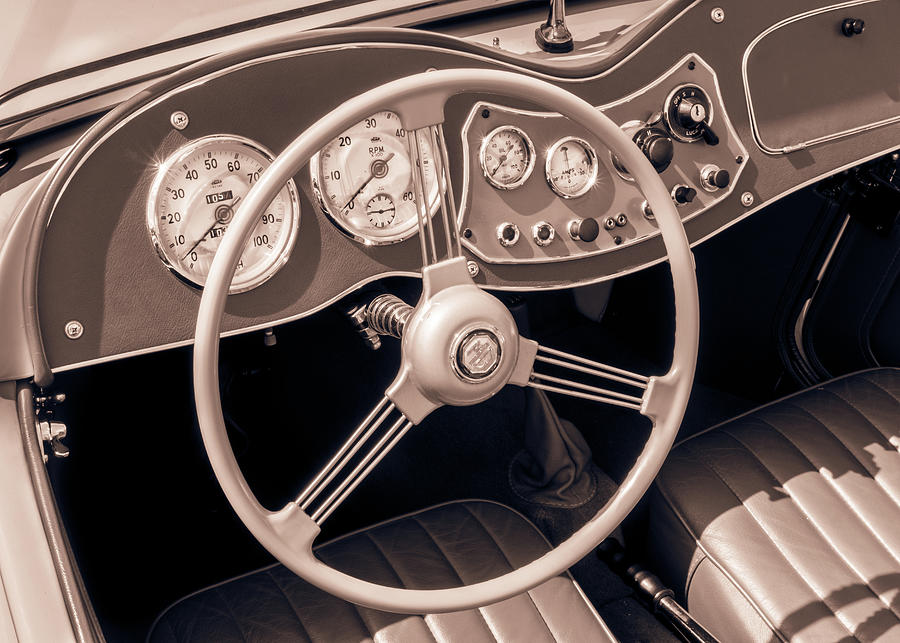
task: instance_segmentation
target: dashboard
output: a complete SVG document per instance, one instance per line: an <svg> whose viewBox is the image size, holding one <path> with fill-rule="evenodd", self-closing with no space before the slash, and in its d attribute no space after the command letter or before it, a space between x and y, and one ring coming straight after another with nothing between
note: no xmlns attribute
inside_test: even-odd
<svg viewBox="0 0 900 643"><path fill-rule="evenodd" d="M217 244L245 193L283 148L336 105L387 81L433 69L466 68L512 69L552 81L589 102L623 128L655 166L675 201L692 245L701 242L790 191L900 145L898 97L889 92L875 101L871 117L846 110L854 97L817 88L826 131L776 148L759 140L788 140L783 119L796 118L795 87L772 88L783 80L756 59L766 54L765 31L783 22L798 51L854 47L865 37L879 53L897 47L890 32L877 26L897 12L887 2L846 2L829 11L810 8L811 2L723 3L725 21L712 21L708 3L694 3L612 65L555 77L551 63L515 65L513 58L436 32L404 30L339 30L305 34L208 59L171 75L103 117L74 147L51 191L36 269L38 323L49 368L59 370L190 343L203 280ZM452 177L461 241L475 281L486 288L500 290L552 289L599 283L666 259L652 213L625 167L590 134L564 118L531 105L475 92L456 96L448 102L441 137L410 137L395 113L378 111L333 139L286 185L259 220L239 264L223 322L226 335L262 329L312 314L368 282L390 276L417 276L421 268L416 207L433 214L443 193L434 165L446 161ZM851 9L874 26L855 40L831 29ZM798 84L821 72L813 60L784 62L781 70ZM866 70L858 72L860 86L876 86ZM425 184L415 184L412 167L422 165ZM853 49L850 64L870 54ZM782 101L794 111L778 112Z"/></svg>

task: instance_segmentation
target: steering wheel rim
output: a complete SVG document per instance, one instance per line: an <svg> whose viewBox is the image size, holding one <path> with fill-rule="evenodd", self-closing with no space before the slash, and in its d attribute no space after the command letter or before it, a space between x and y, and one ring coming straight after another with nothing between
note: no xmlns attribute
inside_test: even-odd
<svg viewBox="0 0 900 643"><path fill-rule="evenodd" d="M685 411L695 370L699 332L699 301L692 254L681 221L664 184L647 159L615 123L585 101L548 82L514 72L479 69L456 69L427 72L395 80L347 101L303 132L279 155L246 196L212 262L198 312L193 369L196 408L202 437L215 475L234 510L258 541L287 567L320 589L355 603L396 613L433 613L462 610L494 603L525 591L566 570L593 549L623 520L650 486L673 443ZM653 422L651 434L632 468L612 498L573 535L541 557L509 573L479 583L444 589L418 590L383 586L356 578L325 565L314 556L312 544L320 528L294 501L274 513L261 506L244 478L230 446L222 411L218 378L218 339L228 288L244 246L257 217L282 187L314 154L341 132L379 110L395 111L408 132L443 122L443 107L451 96L465 92L491 93L529 101L559 113L589 130L627 166L655 215L669 259L675 296L675 341L671 368L664 376L649 377L639 410ZM407 340L405 336L401 372L406 368ZM424 269L424 291L429 289L428 268Z"/></svg>

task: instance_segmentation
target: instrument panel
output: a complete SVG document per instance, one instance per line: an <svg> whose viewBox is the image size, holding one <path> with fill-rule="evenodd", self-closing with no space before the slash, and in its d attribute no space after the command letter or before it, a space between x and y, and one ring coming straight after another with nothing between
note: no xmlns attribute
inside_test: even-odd
<svg viewBox="0 0 900 643"><path fill-rule="evenodd" d="M338 31L307 34L209 60L177 73L103 118L77 142L47 220L36 271L40 334L51 369L57 370L190 343L205 270L234 207L239 209L249 168L260 171L301 132L337 105L374 86L429 69L478 67L524 70L487 50L468 51L458 40L423 31ZM606 280L661 261L666 256L655 223L627 172L595 138L555 114L536 111L528 103L510 104L493 95L465 94L450 100L445 111L444 133L462 241L476 283L490 289L521 290L563 288ZM709 13L693 7L617 68L570 77L543 75L596 106L621 125L654 164L679 207L689 240L696 244L740 220L769 201L825 175L900 145L900 128L893 126L828 143L796 155L765 156L753 142L736 55L774 18L735 4L732 19L713 29L692 54L684 56L684 35L709 28ZM224 335L262 329L312 314L368 282L390 276L416 277L422 267L414 207L405 206L410 136L385 113L377 113L369 128L364 119L330 142L285 187L275 221L260 222L253 236L270 240L246 254L248 283L234 282L222 323ZM239 138L264 152L260 157L244 146L213 154L223 177L206 168L208 148L183 156L192 146L211 137ZM426 211L432 212L444 186L429 184ZM430 140L418 141L418 157L430 163ZM167 163L181 175L160 172ZM274 222L277 235L262 231Z"/></svg>
<svg viewBox="0 0 900 643"><path fill-rule="evenodd" d="M557 114L531 111L480 101L472 107L463 126L464 186L459 222L464 246L481 261L498 264L518 264L568 261L610 251L658 234L655 218L625 167L589 132ZM685 222L729 196L745 167L748 155L725 111L714 72L699 56L688 56L640 92L612 104L599 107L626 131L658 170Z"/></svg>

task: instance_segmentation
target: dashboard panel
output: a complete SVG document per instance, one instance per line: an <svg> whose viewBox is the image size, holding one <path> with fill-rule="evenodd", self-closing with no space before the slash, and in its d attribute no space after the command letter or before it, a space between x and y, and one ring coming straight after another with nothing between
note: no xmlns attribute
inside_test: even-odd
<svg viewBox="0 0 900 643"><path fill-rule="evenodd" d="M660 175L669 187L695 191L680 208L690 242L699 243L778 197L841 169L900 146L900 128L895 123L791 154L768 155L755 146L740 69L741 56L756 36L777 21L803 12L811 3L794 0L747 7L745 2L723 3L729 19L714 25L701 2L690 7L610 69L556 78L545 67L537 70L515 65L508 56L434 33L403 30L338 30L304 34L203 61L167 78L107 115L77 143L55 185L37 266L39 328L49 366L55 371L191 342L200 290L172 273L155 251L145 222L148 198L160 166L178 150L205 137L227 134L253 141L276 154L337 104L388 81L427 70L470 67L520 70L554 82L603 110L643 144L660 139L640 130L657 129L671 139L671 159ZM492 290L561 289L606 280L663 261L665 251L641 196L599 142L554 114L488 94L469 93L454 97L447 103L444 128L466 253L477 269L476 283ZM306 165L294 175L301 218L292 252L264 284L229 297L223 324L226 335L260 329L312 314L360 285L387 276L418 276L421 260L416 238L400 235L389 244L362 243L325 213L310 177L317 172ZM534 168L517 189L499 191L486 180L481 164L482 142L497 127L514 125L534 140ZM584 194L564 199L546 180L546 162L552 146L568 136L584 141L595 151L597 178ZM718 140L713 146L701 131L673 123L668 100L687 87L677 100L698 98L691 88L702 89L706 122ZM513 221L521 233L517 244L499 244L498 226ZM728 172L726 184L705 190L703 183L710 167ZM597 236L590 240L592 230L573 236L572 221L596 220ZM553 240L541 246L535 226L544 223L554 228ZM175 112L185 113L189 122L182 130L172 124ZM66 331L74 320L82 330L75 338Z"/></svg>
<svg viewBox="0 0 900 643"><path fill-rule="evenodd" d="M494 103L478 102L471 109L463 127L464 188L460 214L463 245L479 259L488 263L517 264L568 261L608 252L658 234L655 220L635 182L594 135L558 114L521 110ZM696 55L688 55L657 80L630 96L598 108L624 128L651 155L658 152L661 178L669 189L685 222L728 197L742 174L748 154L731 125L712 69ZM487 178L480 152L492 132L505 127L514 127L531 141L537 169L515 189L497 189ZM583 194L567 198L554 191L547 166L555 145L574 139L584 142L593 153L595 177ZM688 91L703 97L704 118L715 137L710 145L696 128L686 136L684 128L669 126L666 115L671 104ZM519 235L513 244L503 236L510 227ZM711 173L717 173L719 186L710 180ZM542 226L550 227L541 239ZM587 221L589 235L582 230Z"/></svg>

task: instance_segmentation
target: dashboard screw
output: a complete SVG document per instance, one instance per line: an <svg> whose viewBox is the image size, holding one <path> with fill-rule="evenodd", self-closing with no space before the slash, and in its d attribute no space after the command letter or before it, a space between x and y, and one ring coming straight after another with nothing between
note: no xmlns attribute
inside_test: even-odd
<svg viewBox="0 0 900 643"><path fill-rule="evenodd" d="M183 111L179 110L172 113L170 117L170 122L173 127L178 130L184 130L188 126L189 122L188 115Z"/></svg>
<svg viewBox="0 0 900 643"><path fill-rule="evenodd" d="M66 323L64 328L66 336L70 339L75 340L79 339L83 335L84 329L83 325L79 321L75 320L71 320Z"/></svg>
<svg viewBox="0 0 900 643"><path fill-rule="evenodd" d="M735 158L735 162L738 164L742 164L744 160L744 157L742 156L738 156Z"/></svg>
<svg viewBox="0 0 900 643"><path fill-rule="evenodd" d="M696 66L696 64L694 61L690 61L688 64L688 69L690 70L694 70Z"/></svg>
<svg viewBox="0 0 900 643"><path fill-rule="evenodd" d="M469 260L467 263L467 268L469 273L471 277L475 277L479 274L480 270L478 265L473 261Z"/></svg>
<svg viewBox="0 0 900 643"><path fill-rule="evenodd" d="M489 118L490 114L490 110L488 109L483 109L481 113L482 117L486 119L487 118Z"/></svg>
<svg viewBox="0 0 900 643"><path fill-rule="evenodd" d="M716 7L711 10L710 16L713 22L717 24L721 24L725 19L725 14L724 10L720 7Z"/></svg>
<svg viewBox="0 0 900 643"><path fill-rule="evenodd" d="M498 37L493 37L492 42L492 46L498 48L500 47L500 38Z"/></svg>
<svg viewBox="0 0 900 643"><path fill-rule="evenodd" d="M741 203L746 207L753 205L754 201L754 196L749 192L744 192L741 196Z"/></svg>
<svg viewBox="0 0 900 643"><path fill-rule="evenodd" d="M620 245L623 241L622 237L618 235L616 235L613 240L616 245Z"/></svg>
<svg viewBox="0 0 900 643"><path fill-rule="evenodd" d="M471 229L466 227L463 231L463 236L468 239L472 237L473 233Z"/></svg>

